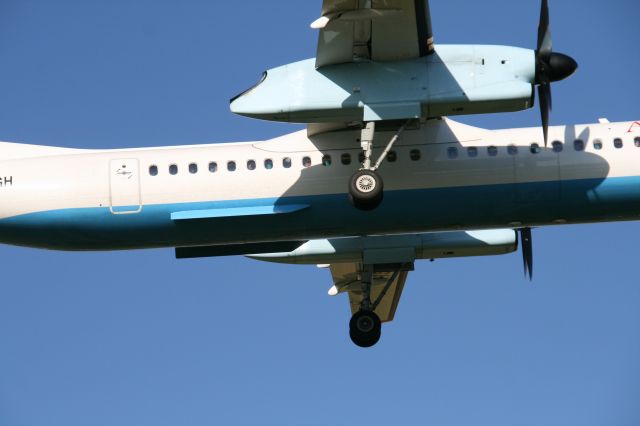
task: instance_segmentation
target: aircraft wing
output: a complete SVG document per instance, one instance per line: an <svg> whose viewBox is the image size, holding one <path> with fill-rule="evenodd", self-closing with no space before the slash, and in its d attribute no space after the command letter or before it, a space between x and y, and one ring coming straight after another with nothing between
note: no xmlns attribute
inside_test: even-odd
<svg viewBox="0 0 640 426"><path fill-rule="evenodd" d="M376 301L391 279L392 280L385 295L381 300L375 311L382 322L389 322L393 320L408 274L409 268L398 265L392 268L379 268L374 269L374 275L371 292L371 298L372 302ZM361 264L355 263L341 263L331 264L330 268L334 284L333 294L348 292L350 305L352 314L358 311L363 297L360 278L361 270Z"/></svg>
<svg viewBox="0 0 640 426"><path fill-rule="evenodd" d="M323 0L322 16L310 25L320 31L316 59L316 67L351 62L356 58L364 58L376 61L395 61L425 56L433 52L433 39L429 5L428 0Z"/></svg>

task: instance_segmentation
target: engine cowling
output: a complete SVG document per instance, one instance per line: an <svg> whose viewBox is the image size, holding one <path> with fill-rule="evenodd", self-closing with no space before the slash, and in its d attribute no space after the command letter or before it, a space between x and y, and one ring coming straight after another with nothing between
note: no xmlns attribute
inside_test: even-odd
<svg viewBox="0 0 640 426"><path fill-rule="evenodd" d="M504 46L441 45L433 55L410 60L391 62L376 62L365 60L316 68L314 59L289 64L266 71L257 85L233 98L230 105L232 112L249 117L274 121L302 123L373 121L517 111L533 107L533 89L536 79L535 51Z"/></svg>
<svg viewBox="0 0 640 426"><path fill-rule="evenodd" d="M463 231L417 234L343 238L333 239L311 240L290 252L285 252L248 255L252 258L271 262L293 264L322 264L356 262L375 264L404 263L420 259L432 259L495 255L511 253L517 250L517 239L516 232L510 228L500 230Z"/></svg>

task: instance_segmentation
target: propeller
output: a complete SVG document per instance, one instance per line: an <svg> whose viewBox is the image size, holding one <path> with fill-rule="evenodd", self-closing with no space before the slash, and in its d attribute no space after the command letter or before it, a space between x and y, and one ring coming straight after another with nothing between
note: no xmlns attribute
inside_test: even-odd
<svg viewBox="0 0 640 426"><path fill-rule="evenodd" d="M532 235L531 228L522 228L518 230L519 232L519 241L520 241L523 259L525 277L528 275L530 281L532 280L533 270L533 256Z"/></svg>
<svg viewBox="0 0 640 426"><path fill-rule="evenodd" d="M550 26L548 0L543 0L542 3L538 33L538 38L536 54L536 71L535 82L538 86L538 94L541 113L545 147L547 146L548 138L549 116L552 106L551 83L562 80L572 75L578 67L577 61L565 54L553 52L553 45Z"/></svg>

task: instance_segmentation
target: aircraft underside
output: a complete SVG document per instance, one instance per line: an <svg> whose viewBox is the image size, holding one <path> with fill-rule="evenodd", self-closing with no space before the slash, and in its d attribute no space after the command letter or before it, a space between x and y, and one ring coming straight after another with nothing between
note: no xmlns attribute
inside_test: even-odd
<svg viewBox="0 0 640 426"><path fill-rule="evenodd" d="M549 128L551 84L571 76L578 64L567 55L553 52L547 0L543 0L536 50L502 46L434 44L428 0L324 0L321 16L311 26L320 31L316 59L296 62L266 71L258 83L230 100L232 112L258 119L307 124L307 130L264 142L120 150L94 151L0 143L0 243L56 250L117 250L171 247L179 259L243 254L259 260L295 264L317 264L329 267L334 284L329 294L348 293L352 316L349 326L352 341L366 348L379 341L382 323L393 320L405 281L416 260L506 254L521 248L526 275L533 276L532 228L541 226L639 219L640 207L640 125L636 122ZM533 107L536 89L543 127L492 131L455 123L446 116L517 111Z"/></svg>

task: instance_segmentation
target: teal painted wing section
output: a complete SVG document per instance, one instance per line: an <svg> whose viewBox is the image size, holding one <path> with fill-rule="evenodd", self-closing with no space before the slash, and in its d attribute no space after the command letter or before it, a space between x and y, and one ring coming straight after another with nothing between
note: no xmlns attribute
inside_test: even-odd
<svg viewBox="0 0 640 426"><path fill-rule="evenodd" d="M171 213L171 219L174 221L181 221L211 219L244 216L259 216L291 213L303 210L308 208L309 204L291 204L289 205L269 205L211 209L182 211Z"/></svg>

